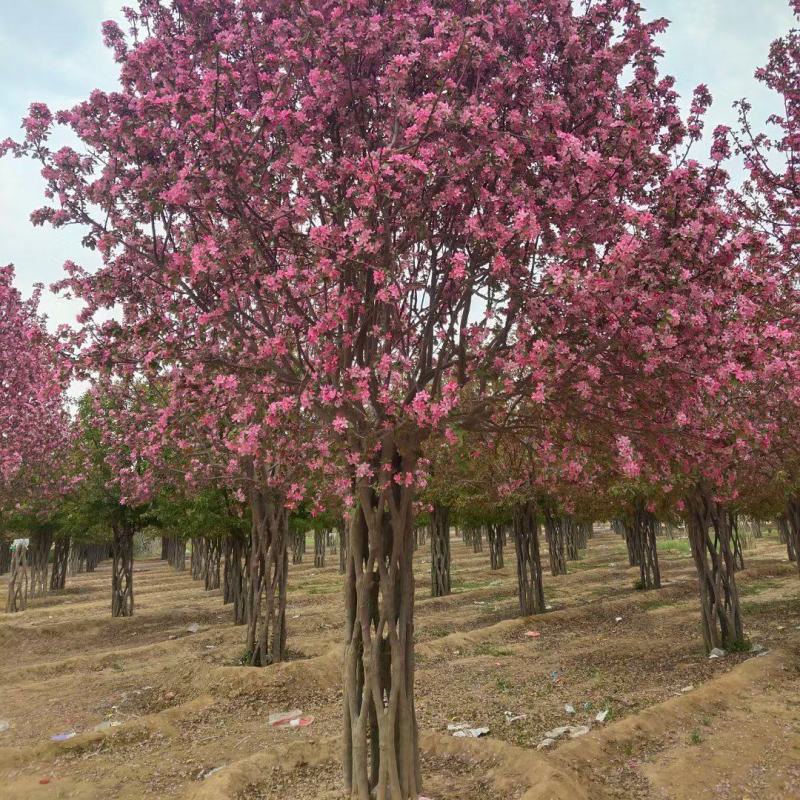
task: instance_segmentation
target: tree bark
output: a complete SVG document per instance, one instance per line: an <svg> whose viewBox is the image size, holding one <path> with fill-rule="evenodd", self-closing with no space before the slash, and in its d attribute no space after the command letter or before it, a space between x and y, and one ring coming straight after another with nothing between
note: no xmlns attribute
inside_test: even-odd
<svg viewBox="0 0 800 800"><path fill-rule="evenodd" d="M245 540L239 536L234 535L225 537L224 546L224 555L223 604L233 604L233 616L235 625L243 625L246 621L246 574L244 566L247 562L247 546Z"/></svg>
<svg viewBox="0 0 800 800"><path fill-rule="evenodd" d="M490 555L490 570L496 570L504 568L504 536L501 524L488 523L487 528L487 533Z"/></svg>
<svg viewBox="0 0 800 800"><path fill-rule="evenodd" d="M58 537L55 542L54 555L50 583L50 591L56 591L64 590L65 586L70 550L70 537Z"/></svg>
<svg viewBox="0 0 800 800"><path fill-rule="evenodd" d="M352 797L358 800L416 800L421 786L421 777L414 698L414 636L413 515L414 487L392 480L393 476L413 473L417 457L410 453L401 454L394 444L384 441L377 473L383 475L387 466L386 485L376 491L366 479L360 478L356 486L357 505L351 523L345 594L346 620L344 664L344 726L343 759L345 784Z"/></svg>
<svg viewBox="0 0 800 800"><path fill-rule="evenodd" d="M220 589L220 566L221 544L220 539L211 538L207 538L204 545L205 559L204 583L206 591Z"/></svg>
<svg viewBox="0 0 800 800"><path fill-rule="evenodd" d="M253 515L249 571L247 629L247 646L251 666L264 666L286 660L286 602L288 567L288 522L289 516L283 496L254 488L251 492L251 510Z"/></svg>
<svg viewBox="0 0 800 800"><path fill-rule="evenodd" d="M347 522L343 518L339 525L339 573L343 575L346 573L347 551L348 544L347 527Z"/></svg>
<svg viewBox="0 0 800 800"><path fill-rule="evenodd" d="M4 574L10 572L11 562L11 555L10 542L0 538L0 574Z"/></svg>
<svg viewBox="0 0 800 800"><path fill-rule="evenodd" d="M294 531L291 537L292 543L292 564L298 564L302 563L305 550L305 531L302 532L298 531Z"/></svg>
<svg viewBox="0 0 800 800"><path fill-rule="evenodd" d="M40 531L33 535L30 540L29 556L31 571L30 597L44 597L49 589L48 580L48 560L53 538L52 531Z"/></svg>
<svg viewBox="0 0 800 800"><path fill-rule="evenodd" d="M563 524L563 518L557 516L553 513L549 509L545 508L545 528L549 551L549 559L552 576L557 576L563 574L567 574L567 568L565 554L565 546Z"/></svg>
<svg viewBox="0 0 800 800"><path fill-rule="evenodd" d="M186 567L186 540L176 536L171 538L171 543L170 547L171 553L171 566L177 571L185 571Z"/></svg>
<svg viewBox="0 0 800 800"><path fill-rule="evenodd" d="M20 543L11 550L11 563L6 608L6 613L14 613L24 611L27 606L29 594L28 554L26 545Z"/></svg>
<svg viewBox="0 0 800 800"><path fill-rule="evenodd" d="M710 650L716 647L731 649L744 639L741 610L735 579L734 557L731 545L730 515L722 505L714 499L705 487L699 487L687 498L687 525L692 553L699 578L703 635L706 649Z"/></svg>
<svg viewBox="0 0 800 800"><path fill-rule="evenodd" d="M169 537L161 536L161 560L168 561L169 559L169 544L170 542Z"/></svg>
<svg viewBox="0 0 800 800"><path fill-rule="evenodd" d="M513 527L517 564L518 595L521 617L545 612L542 571L540 555L538 522L533 502L527 502L515 505L513 511Z"/></svg>
<svg viewBox="0 0 800 800"><path fill-rule="evenodd" d="M798 573L800 576L800 493L789 496L786 507L787 531L787 550L795 556L793 560L797 563L798 569Z"/></svg>
<svg viewBox="0 0 800 800"><path fill-rule="evenodd" d="M326 551L325 540L325 532L321 530L314 530L314 544L315 548L314 559L314 564L315 568L324 568L325 566Z"/></svg>
<svg viewBox="0 0 800 800"><path fill-rule="evenodd" d="M125 523L115 523L113 527L112 565L112 617L127 617L133 615L134 606L133 585L133 525Z"/></svg>
<svg viewBox="0 0 800 800"><path fill-rule="evenodd" d="M430 535L431 575L431 597L445 596L451 594L451 564L449 522L449 507L435 502L431 516Z"/></svg>
<svg viewBox="0 0 800 800"><path fill-rule="evenodd" d="M634 504L633 515L633 520L628 534L632 541L640 572L639 587L646 590L661 588L660 568L658 558L656 532L657 522L652 512L648 511L643 501L639 501Z"/></svg>

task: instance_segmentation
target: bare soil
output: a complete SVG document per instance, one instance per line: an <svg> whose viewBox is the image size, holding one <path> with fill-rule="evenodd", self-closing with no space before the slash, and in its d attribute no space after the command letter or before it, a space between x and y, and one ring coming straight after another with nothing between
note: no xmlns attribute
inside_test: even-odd
<svg viewBox="0 0 800 800"><path fill-rule="evenodd" d="M800 798L800 581L775 538L762 538L745 556L747 569L738 575L749 638L770 651L758 657L750 651L710 660L703 654L693 566L681 543L660 543L664 589L646 592L633 589L639 571L628 567L623 541L609 532L596 534L582 560L569 563L569 575L544 578L550 613L518 620L513 547L507 547L505 569L490 571L488 548L477 555L453 538L453 596L430 599L428 552L417 553L417 710L422 736L424 794L432 800L601 800L620 797L648 800L726 800ZM135 616L116 620L110 617L110 564L67 580L67 590L33 602L23 614L0 615L0 718L10 725L0 736L0 796L5 800L49 798L175 798L215 800L342 800L339 755L342 595L335 554L324 569L306 563L290 567L289 612L291 662L262 669L240 667L244 629L233 625L219 591L205 592L201 584L157 561L137 561L134 572ZM296 708L315 718L308 728L269 728L268 714ZM589 725L589 734L536 751L547 730L564 725ZM490 735L473 741L448 735L448 722L490 727ZM55 743L51 735L75 731L75 738ZM524 718L507 723L506 712Z"/></svg>

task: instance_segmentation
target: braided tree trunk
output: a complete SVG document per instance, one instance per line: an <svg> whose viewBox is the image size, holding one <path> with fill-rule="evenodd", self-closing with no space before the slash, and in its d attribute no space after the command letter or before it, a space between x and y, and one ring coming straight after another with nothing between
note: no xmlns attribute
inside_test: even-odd
<svg viewBox="0 0 800 800"><path fill-rule="evenodd" d="M735 579L734 555L731 544L731 516L721 504L714 500L709 491L703 487L698 487L687 499L687 524L692 553L699 578L703 634L706 649L710 650L716 647L730 649L743 640L743 628L740 604Z"/></svg>
<svg viewBox="0 0 800 800"><path fill-rule="evenodd" d="M799 574L800 574L800 495L795 494L789 497L786 508L786 517L787 525L786 529L787 549L790 559L797 562Z"/></svg>
<svg viewBox="0 0 800 800"><path fill-rule="evenodd" d="M206 543L204 538L192 538L191 543L192 547L190 563L191 573L193 579L198 580L205 579L206 567Z"/></svg>
<svg viewBox="0 0 800 800"><path fill-rule="evenodd" d="M177 571L185 571L186 567L186 540L174 535L170 540L169 548L170 560L170 565Z"/></svg>
<svg viewBox="0 0 800 800"><path fill-rule="evenodd" d="M68 572L69 576L73 576L84 571L85 567L85 555L83 546L73 539L71 542L68 563Z"/></svg>
<svg viewBox="0 0 800 800"><path fill-rule="evenodd" d="M286 602L288 567L288 512L285 506L284 497L254 488L251 492L251 507L253 519L251 531L246 640L251 666L263 666L286 659Z"/></svg>
<svg viewBox="0 0 800 800"><path fill-rule="evenodd" d="M734 569L739 570L744 569L743 547L742 538L739 530L738 517L735 513L728 511L728 524L731 535L731 540L734 558Z"/></svg>
<svg viewBox="0 0 800 800"><path fill-rule="evenodd" d="M52 532L45 531L34 534L31 538L29 554L31 570L31 576L30 593L31 597L40 597L45 596L48 590L48 560L53 538Z"/></svg>
<svg viewBox="0 0 800 800"><path fill-rule="evenodd" d="M113 530L112 559L112 617L127 617L133 615L134 606L133 585L133 526L129 523L114 523Z"/></svg>
<svg viewBox="0 0 800 800"><path fill-rule="evenodd" d="M476 526L472 531L471 539L474 553L479 553L483 551L483 544L482 529L480 526Z"/></svg>
<svg viewBox="0 0 800 800"><path fill-rule="evenodd" d="M67 574L70 550L70 537L60 538L56 538L54 552L53 565L50 582L50 591L59 591L64 589Z"/></svg>
<svg viewBox="0 0 800 800"><path fill-rule="evenodd" d="M504 536L501 524L488 523L487 527L487 536L489 545L490 557L490 569L495 570L504 568Z"/></svg>
<svg viewBox="0 0 800 800"><path fill-rule="evenodd" d="M247 561L247 543L242 537L235 535L225 537L224 544L223 604L233 604L234 625L246 624L246 576L245 565Z"/></svg>
<svg viewBox="0 0 800 800"><path fill-rule="evenodd" d="M325 538L325 532L320 530L314 530L314 545L315 549L314 558L314 564L315 568L324 568L325 566L326 553Z"/></svg>
<svg viewBox="0 0 800 800"><path fill-rule="evenodd" d="M563 518L557 516L548 509L545 509L545 528L549 551L549 557L551 573L554 577L563 574L567 574L567 568L565 554L565 540L563 524Z"/></svg>
<svg viewBox="0 0 800 800"><path fill-rule="evenodd" d="M170 540L168 537L162 536L161 539L161 560L169 561L169 554Z"/></svg>
<svg viewBox="0 0 800 800"><path fill-rule="evenodd" d="M415 454L401 454L393 443L384 442L376 474L387 474L383 467L389 467L385 485L377 491L362 477L356 485L357 506L352 519L345 591L346 623L344 663L344 740L343 755L345 784L352 797L361 800L416 800L422 787L414 699L414 637L413 514L414 488L391 480L396 475L413 473L416 461Z"/></svg>
<svg viewBox="0 0 800 800"><path fill-rule="evenodd" d="M347 522L343 519L340 523L338 535L339 539L339 573L344 575L346 571L347 553L347 549L348 545L347 540Z"/></svg>
<svg viewBox="0 0 800 800"><path fill-rule="evenodd" d="M430 532L431 564L431 597L445 596L451 594L451 565L449 523L449 507L434 502L431 515Z"/></svg>
<svg viewBox="0 0 800 800"><path fill-rule="evenodd" d="M298 564L302 563L305 550L305 531L302 532L298 531L294 531L291 537L292 541L292 564Z"/></svg>
<svg viewBox="0 0 800 800"><path fill-rule="evenodd" d="M214 539L206 538L204 549L206 557L205 561L204 582L206 591L220 589L220 567L221 543L219 539Z"/></svg>
<svg viewBox="0 0 800 800"><path fill-rule="evenodd" d="M798 554L795 549L794 544L794 539L790 531L788 518L785 514L778 517L777 522L781 542L786 545L787 551L787 556L790 562L794 562L798 560Z"/></svg>
<svg viewBox="0 0 800 800"><path fill-rule="evenodd" d="M24 611L27 606L29 594L28 554L26 544L18 543L11 551L11 561L6 608L6 613L13 613Z"/></svg>
<svg viewBox="0 0 800 800"><path fill-rule="evenodd" d="M563 516L561 522L564 533L566 556L567 560L578 560L580 556L580 535L577 522L572 516Z"/></svg>
<svg viewBox="0 0 800 800"><path fill-rule="evenodd" d="M648 511L644 502L640 501L634 504L633 520L630 526L628 536L632 540L640 572L639 587L646 590L661 588L661 581L658 557L656 532L657 522L654 514Z"/></svg>
<svg viewBox="0 0 800 800"><path fill-rule="evenodd" d="M9 572L11 565L11 555L10 542L0 539L0 575Z"/></svg>
<svg viewBox="0 0 800 800"><path fill-rule="evenodd" d="M533 502L528 501L524 503L515 505L513 509L513 527L517 564L518 594L521 617L545 612L542 571L540 555L538 522Z"/></svg>

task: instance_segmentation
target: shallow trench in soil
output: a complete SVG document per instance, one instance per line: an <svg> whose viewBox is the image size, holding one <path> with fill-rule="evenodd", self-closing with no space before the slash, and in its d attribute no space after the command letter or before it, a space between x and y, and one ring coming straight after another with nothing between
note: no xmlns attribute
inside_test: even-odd
<svg viewBox="0 0 800 800"><path fill-rule="evenodd" d="M453 538L453 595L440 599L429 598L429 553L422 547L416 555L417 715L420 723L425 796L434 800L557 800L621 798L668 800L800 798L800 581L778 540L767 535L745 553L746 570L738 574L747 634L767 654L739 653L710 661L703 653L694 572L685 540L659 540L664 588L646 593L633 589L639 570L627 566L624 543L610 532L599 532L566 576L544 576L549 613L518 620L513 547L506 547L504 570L491 571L487 544L477 555ZM325 569L306 563L289 567L289 663L258 670L236 665L243 652L243 628L234 626L218 591L205 592L200 583L156 560L135 563L135 617L111 619L109 565L68 579L66 590L35 602L22 614L0 616L0 718L10 725L0 736L0 796L4 799L165 797L228 800L342 798L339 756L342 596L337 555L330 554ZM267 722L269 714L297 708L315 719L307 728L274 729ZM546 731L563 725L588 725L590 733L537 751ZM466 723L491 729L483 739L457 739L447 733L448 723ZM54 743L51 735L75 731L74 739Z"/></svg>

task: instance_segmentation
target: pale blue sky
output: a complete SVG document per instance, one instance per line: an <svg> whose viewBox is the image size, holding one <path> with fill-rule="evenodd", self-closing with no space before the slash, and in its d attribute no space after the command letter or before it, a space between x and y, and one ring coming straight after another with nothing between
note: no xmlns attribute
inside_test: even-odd
<svg viewBox="0 0 800 800"><path fill-rule="evenodd" d="M117 67L101 43L100 23L110 18L121 19L122 0L0 0L0 139L18 136L20 121L31 101L45 101L52 109L67 107L86 97L93 88L113 89ZM752 78L755 68L765 62L769 43L791 27L793 20L786 0L641 0L650 17L665 16L673 22L661 41L666 54L662 70L676 76L681 94L688 99L694 86L702 81L708 85L716 101L709 115L709 129L720 123L734 124L733 101L746 95L753 103L755 119L762 119L777 108L774 100ZM78 231L31 227L28 218L32 209L42 204L42 180L35 165L8 158L0 160L0 264L14 262L19 286L27 294L36 281L48 283L58 278L66 258L91 266L93 255L80 248ZM42 303L53 325L74 321L76 306L48 294Z"/></svg>

